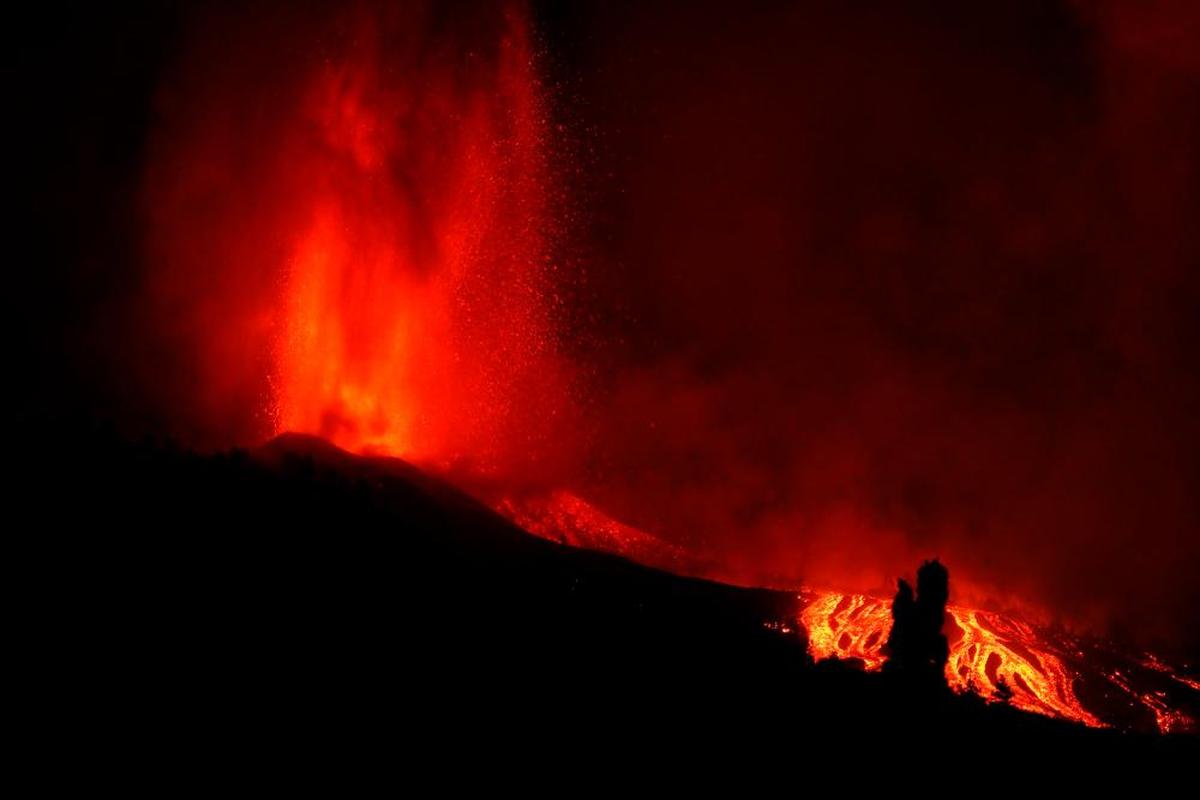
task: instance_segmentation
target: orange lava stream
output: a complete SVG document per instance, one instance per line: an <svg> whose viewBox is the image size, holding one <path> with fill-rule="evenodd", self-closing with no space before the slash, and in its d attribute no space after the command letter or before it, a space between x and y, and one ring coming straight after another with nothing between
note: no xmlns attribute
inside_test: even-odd
<svg viewBox="0 0 1200 800"><path fill-rule="evenodd" d="M975 690L987 697L996 697L1002 685L1011 691L1011 705L1024 710L1070 719L1094 727L1102 727L1103 723L1083 707L1074 691L1075 676L1059 657L1047 649L1031 626L1019 620L989 612L952 606L947 610L962 632L961 638L952 645L946 672L951 687L959 691Z"/></svg>
<svg viewBox="0 0 1200 800"><path fill-rule="evenodd" d="M891 627L891 611L887 604L860 594L845 594L825 592L802 610L799 620L808 632L810 650L815 658L837 657L847 659L860 659L868 670L880 669L886 657L881 651Z"/></svg>
<svg viewBox="0 0 1200 800"><path fill-rule="evenodd" d="M1059 657L1049 650L1030 625L1003 615L950 605L947 632L952 644L946 674L950 686L958 692L973 691L991 700L1009 692L1012 706L1041 714L1065 718L1098 728L1104 724L1082 706L1073 689L1075 676ZM810 652L818 659L832 657L861 660L867 670L879 670L887 657L882 651L892 624L889 602L860 594L821 592L801 611L800 620L808 632Z"/></svg>

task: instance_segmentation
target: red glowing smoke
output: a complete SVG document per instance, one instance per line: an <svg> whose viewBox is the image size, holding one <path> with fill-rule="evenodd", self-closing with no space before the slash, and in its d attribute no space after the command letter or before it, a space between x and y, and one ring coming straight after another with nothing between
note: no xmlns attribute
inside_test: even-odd
<svg viewBox="0 0 1200 800"><path fill-rule="evenodd" d="M606 397L592 501L623 521L719 556L754 582L769 574L891 593L893 577L932 554L950 563L963 603L1025 597L1077 622L1121 621L1128 632L1177 640L1197 605L1200 444L1199 281L1200 94L1195 11L1185 2L1122 10L1126 3L1009 2L885 4L850 11L835 4L796 4L732 13L727 6L697 4L681 26L678 15L647 4L629 8L598 4L586 21L580 69L590 107L601 109L612 189L600 211L603 287L628 313L609 320L611 394Z"/></svg>

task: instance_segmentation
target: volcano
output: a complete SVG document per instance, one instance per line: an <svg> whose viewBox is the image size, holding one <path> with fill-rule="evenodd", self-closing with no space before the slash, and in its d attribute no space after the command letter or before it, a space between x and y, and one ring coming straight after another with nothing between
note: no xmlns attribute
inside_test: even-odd
<svg viewBox="0 0 1200 800"><path fill-rule="evenodd" d="M1095 753L1188 749L1200 742L1200 234L1200 13L1186 3L1055 0L843 4L514 0L180 2L35 9L15 29L12 122L4 131L15 173L7 293L13 300L9 471L16 476L19 610L39 738L107 742L147 763L226 746L238 753L391 750L422 739L442 754L510 747L529 753L658 752L681 742L701 766L741 748L763 765L813 754L812 739L866 761L868 748L912 751L911 765L1005 763L1078 745ZM942 565L934 592L908 592L909 570L930 558ZM878 780L924 791L923 775L882 774Z"/></svg>

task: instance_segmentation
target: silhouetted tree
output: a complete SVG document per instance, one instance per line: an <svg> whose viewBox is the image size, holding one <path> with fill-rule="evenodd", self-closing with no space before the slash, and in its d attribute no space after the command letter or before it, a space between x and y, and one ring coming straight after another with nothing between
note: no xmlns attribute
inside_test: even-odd
<svg viewBox="0 0 1200 800"><path fill-rule="evenodd" d="M945 683L944 672L949 653L948 642L943 632L948 594L948 570L935 559L922 564L917 573L917 588L915 596L911 586L903 579L899 580L892 608L893 624L886 646L888 660L885 664L886 671L920 680Z"/></svg>
<svg viewBox="0 0 1200 800"><path fill-rule="evenodd" d="M892 608L893 624L884 650L889 654L889 664L895 662L894 666L907 659L911 648L912 633L915 628L916 607L913 590L909 583L903 579L899 579L897 592L894 599Z"/></svg>

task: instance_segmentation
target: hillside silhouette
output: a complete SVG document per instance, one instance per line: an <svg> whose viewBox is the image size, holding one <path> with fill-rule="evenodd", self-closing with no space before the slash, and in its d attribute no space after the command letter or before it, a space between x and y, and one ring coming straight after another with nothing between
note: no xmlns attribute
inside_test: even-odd
<svg viewBox="0 0 1200 800"><path fill-rule="evenodd" d="M743 754L785 751L801 741L867 741L899 724L941 741L1114 749L1179 747L1173 740L1086 729L943 691L920 693L838 662L812 663L796 624L797 598L791 593L743 588L678 576L529 535L465 495L400 460L357 457L310 437L284 436L258 450L202 455L159 442L129 443L108 435L74 436L75 449L45 448L23 499L38 510L39 534L29 534L20 622L34 674L50 685L49 708L84 720L78 735L151 753L219 738L230 745L300 752L370 748L395 732L496 746L540 748L638 746L667 742Z"/></svg>

